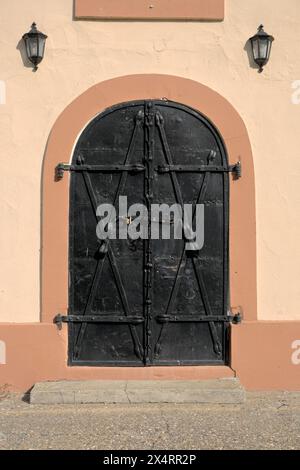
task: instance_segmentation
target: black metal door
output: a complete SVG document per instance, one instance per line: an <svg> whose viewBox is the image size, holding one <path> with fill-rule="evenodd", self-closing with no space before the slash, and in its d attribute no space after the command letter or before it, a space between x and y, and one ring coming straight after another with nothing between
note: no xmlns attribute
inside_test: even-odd
<svg viewBox="0 0 300 470"><path fill-rule="evenodd" d="M225 364L227 359L228 327L228 179L229 167L221 138L211 123L196 111L174 102L148 100L128 103L111 108L94 119L82 134L76 147L71 167L70 210L70 259L69 334L69 364L80 365L144 365ZM128 206L137 203L145 204L149 210L149 232L151 225L151 204L204 204L204 247L198 252L188 252L185 248L185 240L151 240L118 239L100 243L96 236L97 208L102 203L117 204L119 196L128 196Z"/></svg>

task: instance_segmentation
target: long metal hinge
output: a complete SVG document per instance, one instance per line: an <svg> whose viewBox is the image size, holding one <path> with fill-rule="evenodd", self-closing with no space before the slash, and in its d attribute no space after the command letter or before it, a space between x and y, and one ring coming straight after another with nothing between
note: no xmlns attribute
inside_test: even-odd
<svg viewBox="0 0 300 470"><path fill-rule="evenodd" d="M145 319L141 316L133 315L129 316L121 315L109 315L105 314L97 315L63 315L59 314L55 316L53 321L58 327L60 330L62 327L62 323L115 323L134 324L132 325L143 323Z"/></svg>
<svg viewBox="0 0 300 470"><path fill-rule="evenodd" d="M197 323L202 322L217 322L232 323L237 324L242 322L242 317L241 313L225 315L195 315L181 314L169 315L165 314L154 317L160 323L186 322L190 323L197 322Z"/></svg>
<svg viewBox="0 0 300 470"><path fill-rule="evenodd" d="M213 165L212 164L206 165L165 165L167 164L157 166L155 169L158 173L170 173L174 172L179 173L187 172L212 173L232 173L235 179L239 179L242 175L241 161L239 161L233 165L229 165L228 167Z"/></svg>
<svg viewBox="0 0 300 470"><path fill-rule="evenodd" d="M144 322L145 321L144 317L135 315L130 316L118 315L104 315L106 314L98 315L65 315L57 314L53 321L58 327L58 329L62 329L62 323L119 323L136 325ZM156 317L156 319L159 323L180 322L209 322L213 321L218 322L230 322L234 324L240 324L242 321L242 315L239 311L237 314L232 314L225 316L190 315L161 315Z"/></svg>
<svg viewBox="0 0 300 470"><path fill-rule="evenodd" d="M75 171L80 172L84 171L93 172L116 172L120 171L137 172L145 171L145 166L140 164L126 165L72 165L65 163L60 163L56 166L55 173L55 179L58 181L62 179L65 171ZM231 172L236 180L242 177L242 170L241 163L239 160L236 164L230 165L226 168L221 166L203 165L161 165L154 169L159 173L176 172Z"/></svg>
<svg viewBox="0 0 300 470"><path fill-rule="evenodd" d="M87 165L83 163L76 165L64 163L60 163L56 166L55 173L55 178L57 182L62 179L65 171L74 172L81 172L85 171L90 172L121 172L126 171L136 173L145 171L145 167L141 164L109 165Z"/></svg>

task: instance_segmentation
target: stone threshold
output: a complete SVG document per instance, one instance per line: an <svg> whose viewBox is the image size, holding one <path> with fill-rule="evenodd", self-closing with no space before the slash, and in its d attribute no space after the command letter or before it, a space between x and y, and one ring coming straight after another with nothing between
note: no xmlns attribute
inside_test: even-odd
<svg viewBox="0 0 300 470"><path fill-rule="evenodd" d="M112 380L65 381L45 382L40 382L35 384L30 393L30 404L110 404L165 403L234 404L243 403L245 400L245 391L237 378L221 378L223 379L205 380L160 380L156 381L150 380Z"/></svg>

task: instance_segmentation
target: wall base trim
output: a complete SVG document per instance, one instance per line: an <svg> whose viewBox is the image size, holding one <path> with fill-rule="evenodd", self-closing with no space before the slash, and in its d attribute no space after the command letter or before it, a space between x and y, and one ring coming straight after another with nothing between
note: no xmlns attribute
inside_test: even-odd
<svg viewBox="0 0 300 470"><path fill-rule="evenodd" d="M300 390L300 321L272 322L253 321L231 326L231 366L204 366L158 367L141 368L137 367L68 367L67 362L67 328L66 324L60 332L56 326L50 323L11 324L5 323L0 324L0 342L2 346L0 350L0 386L7 385L11 391L26 391L37 382L61 380L204 380L238 376L242 385L249 390Z"/></svg>

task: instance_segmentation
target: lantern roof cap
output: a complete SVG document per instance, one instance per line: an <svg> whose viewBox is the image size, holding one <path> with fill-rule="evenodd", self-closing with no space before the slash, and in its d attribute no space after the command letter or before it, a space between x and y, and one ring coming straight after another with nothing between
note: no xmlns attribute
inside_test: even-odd
<svg viewBox="0 0 300 470"><path fill-rule="evenodd" d="M258 30L256 34L249 39L251 40L263 38L268 39L271 41L275 40L273 39L275 38L271 35L270 35L264 31L264 26L261 24L258 28Z"/></svg>
<svg viewBox="0 0 300 470"><path fill-rule="evenodd" d="M46 35L37 29L37 26L35 22L33 22L31 26L31 28L29 32L24 34L23 37L23 39L27 39L28 38L37 36L37 35L41 37L42 38L46 39L47 37L47 35Z"/></svg>

